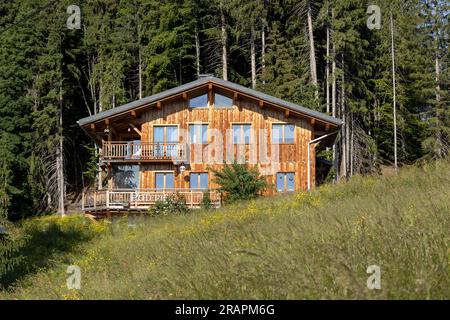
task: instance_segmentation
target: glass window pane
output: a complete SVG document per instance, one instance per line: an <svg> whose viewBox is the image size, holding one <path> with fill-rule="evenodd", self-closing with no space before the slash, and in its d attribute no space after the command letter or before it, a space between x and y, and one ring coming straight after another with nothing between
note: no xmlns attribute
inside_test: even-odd
<svg viewBox="0 0 450 320"><path fill-rule="evenodd" d="M215 94L214 98L215 103L215 107L232 107L233 105L233 99L224 95L223 95L216 93Z"/></svg>
<svg viewBox="0 0 450 320"><path fill-rule="evenodd" d="M246 144L250 144L251 130L251 125L246 125L248 124L244 125L243 124L244 138L244 143Z"/></svg>
<svg viewBox="0 0 450 320"><path fill-rule="evenodd" d="M174 189L174 174L172 173L167 173L165 174L166 180L166 189Z"/></svg>
<svg viewBox="0 0 450 320"><path fill-rule="evenodd" d="M208 189L208 173L201 173L200 176L200 188L203 189Z"/></svg>
<svg viewBox="0 0 450 320"><path fill-rule="evenodd" d="M164 187L164 173L156 173L155 176L155 188L158 189L163 189Z"/></svg>
<svg viewBox="0 0 450 320"><path fill-rule="evenodd" d="M276 178L276 188L278 192L283 192L284 190L284 173L277 173Z"/></svg>
<svg viewBox="0 0 450 320"><path fill-rule="evenodd" d="M164 141L164 127L162 126L156 126L153 128L153 132L154 136L153 139L155 143L163 143Z"/></svg>
<svg viewBox="0 0 450 320"><path fill-rule="evenodd" d="M190 176L190 188L193 189L198 189L198 173L191 173Z"/></svg>
<svg viewBox="0 0 450 320"><path fill-rule="evenodd" d="M139 165L134 165L128 166L113 166L112 175L113 173L113 182L114 188L121 189L135 189L139 187Z"/></svg>
<svg viewBox="0 0 450 320"><path fill-rule="evenodd" d="M178 130L177 126L167 126L166 129L166 142L169 143L177 143L178 141Z"/></svg>
<svg viewBox="0 0 450 320"><path fill-rule="evenodd" d="M294 134L295 128L294 130L294 125L285 125L284 128L284 143L294 143Z"/></svg>
<svg viewBox="0 0 450 320"><path fill-rule="evenodd" d="M196 136L196 131L197 127L194 125L189 125L189 131L190 143L197 143Z"/></svg>
<svg viewBox="0 0 450 320"><path fill-rule="evenodd" d="M272 127L272 143L281 143L282 135L281 131L282 129L282 125L278 124L273 124Z"/></svg>
<svg viewBox="0 0 450 320"><path fill-rule="evenodd" d="M236 144L241 143L241 125L232 125L233 135L233 143Z"/></svg>
<svg viewBox="0 0 450 320"><path fill-rule="evenodd" d="M202 142L203 144L207 144L208 139L207 138L207 134L208 126L209 125L206 124L202 125Z"/></svg>
<svg viewBox="0 0 450 320"><path fill-rule="evenodd" d="M286 176L286 191L294 191L295 187L295 178L294 173L287 173Z"/></svg>
<svg viewBox="0 0 450 320"><path fill-rule="evenodd" d="M194 97L189 100L189 106L190 108L203 107L207 107L208 99L207 93L196 97Z"/></svg>

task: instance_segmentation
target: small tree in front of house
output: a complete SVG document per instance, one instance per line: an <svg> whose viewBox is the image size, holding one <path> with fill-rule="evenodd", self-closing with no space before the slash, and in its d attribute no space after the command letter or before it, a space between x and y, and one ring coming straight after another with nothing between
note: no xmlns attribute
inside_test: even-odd
<svg viewBox="0 0 450 320"><path fill-rule="evenodd" d="M226 165L220 170L211 170L215 176L213 181L220 185L219 190L225 194L227 201L232 202L239 200L247 200L255 198L261 194L261 192L268 188L268 184L265 177L261 176L257 167L250 167L246 164L234 163L230 165Z"/></svg>
<svg viewBox="0 0 450 320"><path fill-rule="evenodd" d="M151 216L170 215L185 214L189 213L189 209L183 196L179 194L172 194L167 197L163 200L156 201L154 206L150 208L148 212Z"/></svg>

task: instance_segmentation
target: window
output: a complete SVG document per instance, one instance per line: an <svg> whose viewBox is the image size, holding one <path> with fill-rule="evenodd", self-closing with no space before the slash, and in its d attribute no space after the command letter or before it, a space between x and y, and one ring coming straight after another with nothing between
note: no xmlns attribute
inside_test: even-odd
<svg viewBox="0 0 450 320"><path fill-rule="evenodd" d="M189 127L189 131L190 143L195 144L206 144L208 143L207 136L208 125L206 124L190 124Z"/></svg>
<svg viewBox="0 0 450 320"><path fill-rule="evenodd" d="M295 126L292 124L273 124L272 127L272 143L278 143L293 144L294 142L294 136Z"/></svg>
<svg viewBox="0 0 450 320"><path fill-rule="evenodd" d="M233 107L233 99L227 96L217 93L215 93L214 98L214 103L215 107L224 108L229 108Z"/></svg>
<svg viewBox="0 0 450 320"><path fill-rule="evenodd" d="M155 156L161 157L170 156L174 157L177 156L177 146L174 145L178 143L178 127L174 125L170 125L166 126L153 126L153 140L155 144L154 149Z"/></svg>
<svg viewBox="0 0 450 320"><path fill-rule="evenodd" d="M276 188L278 192L287 192L294 191L295 189L295 177L294 173L277 173L276 178Z"/></svg>
<svg viewBox="0 0 450 320"><path fill-rule="evenodd" d="M115 189L135 189L139 187L139 165L116 165L112 167L112 175L113 185Z"/></svg>
<svg viewBox="0 0 450 320"><path fill-rule="evenodd" d="M170 189L174 189L174 173L170 172L160 172L162 173L157 172L156 174L155 172L155 187L157 190Z"/></svg>
<svg viewBox="0 0 450 320"><path fill-rule="evenodd" d="M233 143L236 144L250 144L251 134L251 125L249 124L234 124L232 125L233 139Z"/></svg>
<svg viewBox="0 0 450 320"><path fill-rule="evenodd" d="M208 173L191 173L190 176L190 188L193 189L208 189L209 185L208 177Z"/></svg>
<svg viewBox="0 0 450 320"><path fill-rule="evenodd" d="M204 108L208 107L208 96L205 92L205 94L200 95L189 99L189 107L192 108Z"/></svg>

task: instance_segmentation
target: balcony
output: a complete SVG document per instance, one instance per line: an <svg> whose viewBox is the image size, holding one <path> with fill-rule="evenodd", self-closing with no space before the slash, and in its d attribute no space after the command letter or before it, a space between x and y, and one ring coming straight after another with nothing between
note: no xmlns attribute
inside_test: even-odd
<svg viewBox="0 0 450 320"><path fill-rule="evenodd" d="M104 141L102 147L102 160L110 162L121 162L144 161L159 161L163 162L168 161L185 161L185 150L183 145L178 143L154 143L142 142L138 143L134 142L128 142Z"/></svg>
<svg viewBox="0 0 450 320"><path fill-rule="evenodd" d="M155 204L156 201L161 201L172 195L176 194L180 197L184 198L187 206L191 208L200 208L205 194L208 192L211 200L211 205L216 208L221 207L221 194L216 190L201 190L179 189L169 189L165 190L149 189L132 189L110 190L91 190L83 192L82 199L82 210L86 212L111 211L145 211Z"/></svg>

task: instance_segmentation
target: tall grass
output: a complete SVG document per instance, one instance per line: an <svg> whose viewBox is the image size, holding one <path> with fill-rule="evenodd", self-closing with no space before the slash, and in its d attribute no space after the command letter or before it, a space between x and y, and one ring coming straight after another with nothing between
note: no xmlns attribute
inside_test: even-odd
<svg viewBox="0 0 450 320"><path fill-rule="evenodd" d="M356 177L346 184L324 186L312 192L266 198L234 204L216 211L205 212L197 211L188 215L158 217L136 221L124 218L78 245L77 249L58 254L42 268L23 276L7 291L0 292L0 299L27 298L32 299L240 299L450 299L450 162L440 162L419 168L414 167L403 169L399 175L390 177ZM68 290L66 286L66 269L69 263L81 267L81 290ZM381 269L381 290L369 290L366 285L368 275L365 271L369 265L378 265Z"/></svg>

